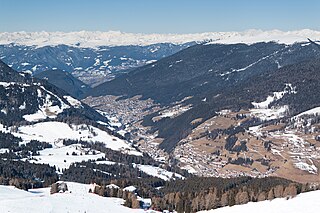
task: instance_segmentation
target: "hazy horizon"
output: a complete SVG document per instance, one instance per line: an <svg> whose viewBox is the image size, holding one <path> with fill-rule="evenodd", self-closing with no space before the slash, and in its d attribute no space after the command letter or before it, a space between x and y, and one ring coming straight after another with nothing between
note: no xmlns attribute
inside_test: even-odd
<svg viewBox="0 0 320 213"><path fill-rule="evenodd" d="M17 31L0 31L0 33L39 33L43 32L48 33L69 33L90 32L94 32L109 33L113 33L134 34L142 34L147 35L158 34L162 34L166 35L171 34L175 35L194 34L216 33L227 33L234 32L243 33L253 31L270 32L275 31L288 32L301 31L305 30L318 31L320 32L320 29L303 28L299 29L285 30L278 29L274 28L275 29L269 29L265 30L256 28L251 28L253 29L247 29L241 30L235 31L237 30L223 31L213 31L193 32L184 32L186 33L180 32L133 32L117 30L87 30L83 29L83 30L63 31L58 31L60 30L54 31L48 31L44 30L34 31L21 30Z"/></svg>

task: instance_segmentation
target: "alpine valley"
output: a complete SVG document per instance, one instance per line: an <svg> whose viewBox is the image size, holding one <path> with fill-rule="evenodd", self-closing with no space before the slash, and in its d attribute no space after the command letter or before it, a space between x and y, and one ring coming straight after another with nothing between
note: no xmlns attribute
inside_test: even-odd
<svg viewBox="0 0 320 213"><path fill-rule="evenodd" d="M17 212L22 209L26 212L176 212L249 212L254 208L277 209L277 205L286 205L286 212L296 212L294 203L304 200L309 200L298 205L302 208L318 198L320 186L320 68L320 32L309 30L283 32L276 30L271 31L252 30L243 32L206 33L196 34L138 34L115 32L88 32L56 33L38 32L0 33L0 185L0 204L6 212ZM30 206L30 202L39 202L41 207Z"/></svg>

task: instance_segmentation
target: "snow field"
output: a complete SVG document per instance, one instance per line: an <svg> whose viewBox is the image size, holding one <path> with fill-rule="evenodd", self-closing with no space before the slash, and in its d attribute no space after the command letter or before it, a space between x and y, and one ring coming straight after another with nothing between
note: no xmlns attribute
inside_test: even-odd
<svg viewBox="0 0 320 213"><path fill-rule="evenodd" d="M288 200L285 198L278 198L271 201L252 202L242 205L238 205L230 207L225 207L213 210L198 212L201 213L249 213L253 212L266 213L314 213L319 211L320 207L320 191L311 191L313 192L308 192L300 194L296 197Z"/></svg>
<svg viewBox="0 0 320 213"><path fill-rule="evenodd" d="M88 192L94 185L81 184L79 183L67 182L68 187L68 191L64 193L50 194L50 188L43 188L30 190L29 192L17 189L10 186L0 186L0 200L1 212L12 212L17 213L21 212L26 213L39 213L48 212L55 213L68 212L72 213L76 212L97 213L130 213L155 212L153 211L145 211L141 209L131 209L123 206L124 200L117 198L102 197Z"/></svg>
<svg viewBox="0 0 320 213"><path fill-rule="evenodd" d="M151 176L153 176L162 179L166 181L168 181L173 178L175 177L176 178L184 179L184 177L179 174L167 171L167 170L157 167L149 165L132 164L135 166L140 170Z"/></svg>

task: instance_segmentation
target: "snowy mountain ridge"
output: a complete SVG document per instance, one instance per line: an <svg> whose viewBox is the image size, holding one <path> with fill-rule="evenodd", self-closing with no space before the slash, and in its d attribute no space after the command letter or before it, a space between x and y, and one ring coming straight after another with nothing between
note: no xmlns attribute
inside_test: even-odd
<svg viewBox="0 0 320 213"><path fill-rule="evenodd" d="M109 31L105 32L97 31L62 32L27 32L23 31L19 32L0 32L0 44L11 44L11 43L29 46L33 46L34 45L38 47L49 46L53 46L63 44L74 46L85 47L112 46L135 45L139 45L143 46L158 43L169 43L180 44L195 41L212 41L209 43L224 43L228 44L237 43L250 43L274 41L281 43L290 44L297 42L306 41L307 38L320 39L320 32L318 31L307 29L292 31L286 31L275 30L265 31L253 29L241 32L211 32L188 34L158 34L128 33L117 31Z"/></svg>

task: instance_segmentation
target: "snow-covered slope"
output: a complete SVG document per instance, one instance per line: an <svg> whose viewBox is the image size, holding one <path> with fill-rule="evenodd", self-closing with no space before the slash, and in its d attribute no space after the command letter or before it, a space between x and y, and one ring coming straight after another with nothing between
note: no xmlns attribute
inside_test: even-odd
<svg viewBox="0 0 320 213"><path fill-rule="evenodd" d="M129 154L137 155L141 155L141 153L134 150L127 142L112 135L95 127L88 125L69 125L65 123L61 122L49 121L51 122L45 122L37 123L33 125L29 125L23 126L18 127L17 131L12 132L10 127L4 128L0 123L0 131L6 132L10 132L17 137L21 138L25 141L37 140L50 143L58 147L63 139L68 139L85 141L92 142L101 142L105 144L107 148L118 151L122 150Z"/></svg>
<svg viewBox="0 0 320 213"><path fill-rule="evenodd" d="M67 182L69 191L65 193L59 193L50 195L50 189L48 188L35 189L28 192L8 186L0 186L0 204L1 208L0 212L12 212L17 213L21 212L28 213L35 213L52 212L50 213L72 212L101 213L99 212L110 213L115 213L147 212L141 209L131 209L121 205L124 201L118 198L108 198L99 196L88 192L90 187L93 186L77 183Z"/></svg>
<svg viewBox="0 0 320 213"><path fill-rule="evenodd" d="M96 151L91 150L87 148L81 148L83 147L79 144L72 144L74 145L64 146L59 146L61 147L55 146L54 148L50 148L39 151L39 156L34 156L33 159L35 160L28 160L32 163L45 164L49 164L50 166L54 166L58 169L68 169L72 163L81 162L83 161L94 160L105 157L103 153Z"/></svg>
<svg viewBox="0 0 320 213"><path fill-rule="evenodd" d="M167 170L157 167L149 165L143 165L137 164L139 165L133 165L139 168L138 169L148 174L149 175L162 179L166 181L170 181L169 180L178 178L179 179L184 179L184 177L179 174L167 171Z"/></svg>
<svg viewBox="0 0 320 213"><path fill-rule="evenodd" d="M287 200L284 198L275 199L271 201L253 202L246 204L242 205L238 205L230 207L226 207L214 210L206 211L201 211L201 213L241 213L250 213L252 212L267 213L311 213L318 212L320 208L320 191L312 191L314 192L309 192L301 194L294 198Z"/></svg>
<svg viewBox="0 0 320 213"><path fill-rule="evenodd" d="M22 212L26 213L59 212L91 212L98 213L102 212L107 213L113 213L150 212L156 212L151 210L147 211L140 209L132 209L122 206L123 200L118 198L102 197L88 192L93 185L82 184L70 182L67 182L69 191L63 193L59 193L51 195L49 188L44 188L29 190L29 192L17 189L13 187L0 185L0 200L1 212ZM221 208L207 211L201 211L201 213L234 213L232 212L243 213L257 212L266 213L284 213L288 212L293 213L312 213L317 212L320 207L319 199L320 195L320 191L314 191L301 194L294 198L288 200L285 198L280 198L270 201L252 202L247 204Z"/></svg>
<svg viewBox="0 0 320 213"><path fill-rule="evenodd" d="M316 115L320 113L320 107L316 107L314 108L313 108L304 112L301 113L295 116L295 118L296 118L307 115Z"/></svg>
<svg viewBox="0 0 320 213"><path fill-rule="evenodd" d="M13 121L17 122L24 121L35 122L47 119L56 119L64 117L65 118L71 115L77 117L85 117L91 120L97 121L98 120L108 122L106 118L102 116L93 109L89 107L72 97L65 91L56 87L44 80L34 78L27 72L19 73L8 66L0 60L0 91L1 95L0 110L0 123L6 125L12 125Z"/></svg>
<svg viewBox="0 0 320 213"><path fill-rule="evenodd" d="M270 105L274 102L281 99L287 94L296 94L297 92L294 87L290 84L286 84L284 90L280 92L273 92L273 95L267 97L266 100L258 103L256 102L251 102L254 107L254 109L250 109L251 114L257 117L261 120L270 120L279 118L284 116L287 111L288 111L288 107L287 105L283 106L274 106L270 107Z"/></svg>
<svg viewBox="0 0 320 213"><path fill-rule="evenodd" d="M213 43L253 43L261 41L276 41L282 43L293 43L299 41L305 41L307 37L314 39L320 39L320 32L306 29L305 30L291 31L285 32L277 30L268 31L256 30L250 30L242 32L214 32L190 34L143 34L125 33L117 31L99 32L101 31L92 32L88 31L72 32L64 33L66 32L11 32L13 33L6 32L0 33L0 44L8 44L13 43L25 45L35 45L39 47L43 46L64 44L69 45L74 45L84 47L110 46L133 45L148 45L158 43L172 43L179 44L194 41L212 40Z"/></svg>
<svg viewBox="0 0 320 213"><path fill-rule="evenodd" d="M51 144L44 149L35 148L38 152L36 157L32 157L32 162L49 164L58 168L69 168L71 163L97 159L106 156L100 152L80 146L77 141L98 142L104 144L106 148L128 154L142 156L142 154L132 147L130 143L114 135L108 123L108 120L93 109L47 82L33 78L25 73L18 73L0 61L0 124L0 134L7 133L19 138L20 146L27 144L35 140L41 142L45 142ZM62 143L65 140L76 140L68 146ZM97 121L104 123L105 128L98 129ZM21 158L31 157L28 155ZM2 150L3 154L7 150Z"/></svg>
<svg viewBox="0 0 320 213"><path fill-rule="evenodd" d="M13 135L22 139L21 145L34 140L50 143L53 146L40 151L38 156L32 156L32 159L28 159L30 162L40 164L49 164L50 166L54 166L58 169L68 169L72 163L73 163L91 160L96 160L105 157L105 154L98 151L82 147L81 144L64 145L62 140L69 140L67 139L91 142L100 142L106 145L104 147L130 155L142 156L142 153L134 149L129 143L95 127L88 125L75 125L52 121L50 122L42 122L31 125L20 126L14 132L12 127L4 128L2 124L0 124L0 131L13 134Z"/></svg>

